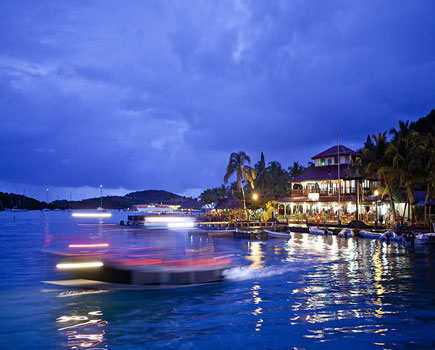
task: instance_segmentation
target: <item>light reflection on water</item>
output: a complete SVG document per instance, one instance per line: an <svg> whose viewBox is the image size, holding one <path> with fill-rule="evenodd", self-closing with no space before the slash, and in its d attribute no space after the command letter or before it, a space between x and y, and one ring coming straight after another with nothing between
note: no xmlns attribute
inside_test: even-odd
<svg viewBox="0 0 435 350"><path fill-rule="evenodd" d="M264 242L186 232L148 231L110 225L105 221L73 221L63 212L36 217L36 213L26 213L15 221L0 212L1 246L5 247L0 257L0 272L9 278L0 282L2 310L0 348L129 349L156 348L203 348L213 346L263 348L338 348L343 344L357 348L435 347L432 331L435 319L434 272L434 247L426 246L411 248L359 238L344 239L333 236L311 236L307 234L294 234L290 240L271 239ZM128 248L132 255L151 247L173 254L195 254L203 252L231 253L240 259L242 265L228 272L223 283L191 289L152 291L110 291L94 293L47 288L39 281L57 277L53 270L53 259L39 251L47 246L63 247L68 243L95 242L103 240L110 242L110 246ZM113 222L126 218L122 213L114 213Z"/></svg>
<svg viewBox="0 0 435 350"><path fill-rule="evenodd" d="M72 315L63 315L57 318L56 321L62 327L57 329L66 339L66 346L72 348L70 349L84 348L100 349L105 347L104 343L106 340L105 336L106 332L105 329L107 326L108 322L103 319L103 313L99 310L94 311L90 311L85 314L79 315L76 314Z"/></svg>

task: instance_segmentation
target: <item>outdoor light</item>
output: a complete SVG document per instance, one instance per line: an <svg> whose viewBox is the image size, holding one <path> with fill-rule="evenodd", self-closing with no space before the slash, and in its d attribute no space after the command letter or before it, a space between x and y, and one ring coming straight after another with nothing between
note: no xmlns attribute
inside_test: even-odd
<svg viewBox="0 0 435 350"><path fill-rule="evenodd" d="M377 226L378 222L378 198L379 192L380 191L376 190L375 189L374 194L376 197L376 212L375 216L376 214L375 221L375 226Z"/></svg>
<svg viewBox="0 0 435 350"><path fill-rule="evenodd" d="M258 198L258 194L256 193L255 193L252 195L252 199L255 200L259 199Z"/></svg>

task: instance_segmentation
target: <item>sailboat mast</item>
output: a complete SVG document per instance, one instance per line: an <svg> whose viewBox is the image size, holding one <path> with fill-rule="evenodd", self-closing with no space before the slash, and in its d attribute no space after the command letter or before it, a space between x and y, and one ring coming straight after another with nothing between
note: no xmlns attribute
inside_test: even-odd
<svg viewBox="0 0 435 350"><path fill-rule="evenodd" d="M103 187L104 186L100 185L100 189L101 193L100 192L101 197L100 200L100 204L101 210L103 208L102 203L103 196L102 195L102 191Z"/></svg>
<svg viewBox="0 0 435 350"><path fill-rule="evenodd" d="M337 146L338 154L338 202L339 206L338 213L338 221L340 224L340 220L341 200L341 193L340 175L340 152L339 133L339 129L337 126L337 142L338 148Z"/></svg>

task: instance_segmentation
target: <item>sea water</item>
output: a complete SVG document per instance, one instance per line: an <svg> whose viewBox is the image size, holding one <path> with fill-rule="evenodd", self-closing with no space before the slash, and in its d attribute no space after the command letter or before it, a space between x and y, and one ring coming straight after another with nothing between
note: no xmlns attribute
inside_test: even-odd
<svg viewBox="0 0 435 350"><path fill-rule="evenodd" d="M0 212L0 349L164 349L341 349L394 349L435 348L435 247L427 245L411 247L361 238L344 239L333 236L311 236L307 234L292 234L290 239L251 240L233 235L208 235L202 231L148 230L116 225L127 218L127 213L112 211L113 217L105 219L73 218L70 212L48 212L30 211L21 213ZM83 290L50 286L42 282L60 278L55 269L56 259L46 251L67 249L68 243L108 242L111 249L125 252L162 251L170 255L203 250L231 256L238 266L226 271L223 282L205 286L166 290Z"/></svg>

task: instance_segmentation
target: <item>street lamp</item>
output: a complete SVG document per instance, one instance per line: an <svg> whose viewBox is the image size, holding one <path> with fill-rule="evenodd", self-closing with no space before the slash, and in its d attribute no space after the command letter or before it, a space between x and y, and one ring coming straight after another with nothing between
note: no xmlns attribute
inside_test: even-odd
<svg viewBox="0 0 435 350"><path fill-rule="evenodd" d="M375 189L374 194L376 197L376 212L375 227L377 226L378 220L378 198L379 192L380 191L376 190Z"/></svg>
<svg viewBox="0 0 435 350"><path fill-rule="evenodd" d="M252 198L255 202L258 198L258 194L257 193L253 193Z"/></svg>

